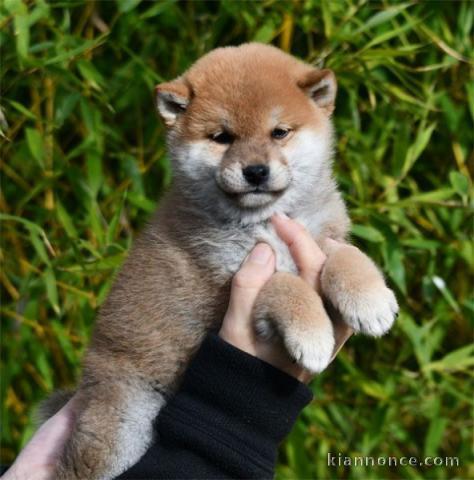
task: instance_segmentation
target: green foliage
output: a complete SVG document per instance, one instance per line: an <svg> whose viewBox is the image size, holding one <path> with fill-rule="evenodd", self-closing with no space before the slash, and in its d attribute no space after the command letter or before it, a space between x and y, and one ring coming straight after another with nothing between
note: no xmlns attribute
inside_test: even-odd
<svg viewBox="0 0 474 480"><path fill-rule="evenodd" d="M330 369L314 381L315 402L305 410L281 452L278 478L472 478L471 460L472 326L474 303L471 295L473 258L472 229L472 131L474 100L472 33L473 11L471 2L369 2L365 0L235 1L84 1L4 0L0 7L3 100L0 118L2 187L2 311L2 462L10 462L33 431L31 415L35 403L54 388L71 384L78 375L81 358L99 305L107 294L113 274L124 258L134 233L154 209L161 192L170 183L170 169L165 152L162 126L156 120L153 102L153 85L176 75L213 47L253 40L271 42L308 61L334 69L340 88L335 118L338 139L335 169L354 221L353 239L380 264L403 306L396 328L383 340L353 337ZM351 456L459 456L459 467L398 466L339 467L327 466L327 452Z"/></svg>

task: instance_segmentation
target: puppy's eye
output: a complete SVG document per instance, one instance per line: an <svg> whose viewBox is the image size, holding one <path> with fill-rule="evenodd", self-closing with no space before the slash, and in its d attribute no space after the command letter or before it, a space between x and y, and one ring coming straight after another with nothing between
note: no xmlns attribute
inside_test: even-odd
<svg viewBox="0 0 474 480"><path fill-rule="evenodd" d="M279 128L275 128L271 133L271 137L275 139L282 139L286 137L289 133L290 131L289 129Z"/></svg>
<svg viewBox="0 0 474 480"><path fill-rule="evenodd" d="M231 144L234 140L234 136L228 132L227 131L223 131L211 135L210 138L213 141L219 144Z"/></svg>

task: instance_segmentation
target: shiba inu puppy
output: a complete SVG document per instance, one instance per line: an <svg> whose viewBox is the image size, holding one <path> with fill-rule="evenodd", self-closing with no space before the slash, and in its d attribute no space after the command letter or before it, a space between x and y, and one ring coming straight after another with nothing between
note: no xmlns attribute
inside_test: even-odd
<svg viewBox="0 0 474 480"><path fill-rule="evenodd" d="M275 233L269 220L273 214L286 214L304 225L328 254L321 278L323 296L354 330L378 337L390 329L399 306L372 261L352 245L332 250L326 239L345 240L350 223L332 174L333 132L331 122L336 93L336 80L332 71L316 69L270 46L249 43L236 47L219 48L205 55L179 78L156 87L156 106L167 127L167 140L174 171L174 183L151 222L137 239L100 314L84 363L83 376L76 392L77 420L54 477L61 479L111 479L138 461L152 441L152 422L176 387L192 354L196 351L207 331L219 328L227 306L230 280L254 245L261 240L271 245L277 256L277 271L259 295L255 309L256 330L265 336L278 335L296 361L314 373L326 368L334 348L333 328L320 296L299 277L288 250Z"/></svg>

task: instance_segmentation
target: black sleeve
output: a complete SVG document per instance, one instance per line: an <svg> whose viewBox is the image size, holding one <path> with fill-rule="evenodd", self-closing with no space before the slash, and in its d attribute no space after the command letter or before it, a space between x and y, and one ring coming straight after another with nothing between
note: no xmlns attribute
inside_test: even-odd
<svg viewBox="0 0 474 480"><path fill-rule="evenodd" d="M137 464L118 478L123 479L188 479L273 478L278 445L290 431L301 409L312 400L312 393L305 385L270 365L230 345L219 337L211 334L206 339L188 368L179 391L162 410L157 418L155 442Z"/></svg>

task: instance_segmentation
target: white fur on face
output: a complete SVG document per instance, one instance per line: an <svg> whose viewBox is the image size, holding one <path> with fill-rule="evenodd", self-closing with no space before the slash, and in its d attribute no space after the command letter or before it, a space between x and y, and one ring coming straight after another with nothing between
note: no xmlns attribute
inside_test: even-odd
<svg viewBox="0 0 474 480"><path fill-rule="evenodd" d="M271 211L265 212L268 219L273 213L280 212L290 214L301 209L302 206L311 204L311 199L326 188L327 179L330 174L332 143L330 132L318 131L311 129L303 129L295 133L295 135L282 150L288 164L288 168L291 175L291 183L281 197L272 206Z"/></svg>
<svg viewBox="0 0 474 480"><path fill-rule="evenodd" d="M332 136L331 131L308 129L303 129L295 134L293 139L284 147L283 151L289 163L294 181L297 187L298 183L303 186L316 181L322 165L326 164L330 161L332 142Z"/></svg>
<svg viewBox="0 0 474 480"><path fill-rule="evenodd" d="M178 173L183 175L190 179L198 182L204 180L209 174L209 172L215 170L219 165L226 147L214 144L206 140L194 141L179 145L176 152L176 157Z"/></svg>

